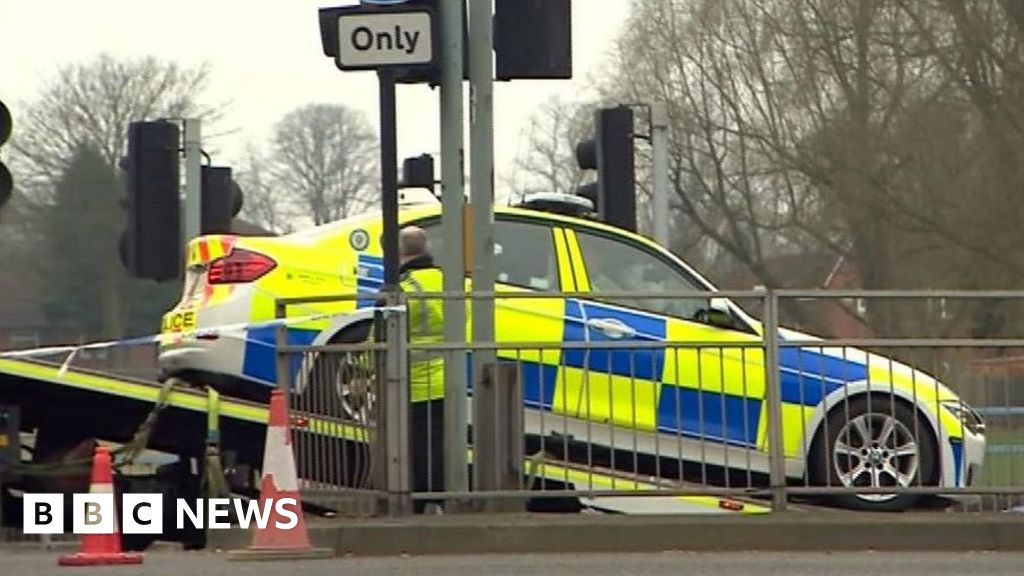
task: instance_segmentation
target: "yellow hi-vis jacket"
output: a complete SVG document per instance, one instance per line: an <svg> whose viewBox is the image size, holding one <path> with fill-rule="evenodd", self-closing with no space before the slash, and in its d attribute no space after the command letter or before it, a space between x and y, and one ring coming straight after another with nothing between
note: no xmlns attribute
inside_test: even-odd
<svg viewBox="0 0 1024 576"><path fill-rule="evenodd" d="M409 341L413 345L409 359L410 402L421 402L443 398L445 383L443 358L440 350L415 350L415 344L430 344L444 342L443 300L439 298L425 298L419 295L425 293L439 293L443 291L443 276L441 270L435 267L409 269L400 278L400 286L406 294Z"/></svg>

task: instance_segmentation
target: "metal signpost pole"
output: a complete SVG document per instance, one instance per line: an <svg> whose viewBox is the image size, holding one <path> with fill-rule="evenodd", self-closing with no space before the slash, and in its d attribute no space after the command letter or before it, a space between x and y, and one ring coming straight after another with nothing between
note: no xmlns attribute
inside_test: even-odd
<svg viewBox="0 0 1024 576"><path fill-rule="evenodd" d="M384 414L381 432L384 437L386 487L391 497L391 513L407 513L411 466L408 457L408 386L407 359L408 343L403 326L404 317L395 311L394 306L401 303L399 284L399 213L397 165L396 81L407 72L428 69L434 64L436 48L432 11L421 7L401 8L402 2L364 1L365 6L347 6L323 9L319 13L322 43L325 55L333 57L340 70L377 70L379 83L381 184L383 226L381 243L384 255L384 284L382 291L389 307L385 315L385 338L387 342L385 369Z"/></svg>
<svg viewBox="0 0 1024 576"><path fill-rule="evenodd" d="M493 69L492 0L470 0L469 48L471 95L471 180L473 283L473 292L493 292L495 284L493 222ZM489 378L485 377L486 371L494 369L496 356L495 351L476 350L473 359L473 374L474 382L473 407L475 462L474 484L477 490L493 486L497 463L493 449L494 421L484 416L492 411L496 403L496 372ZM494 297L475 298L472 307L472 338L475 343L494 342Z"/></svg>
<svg viewBox="0 0 1024 576"><path fill-rule="evenodd" d="M388 403L385 408L387 485L390 496L389 513L393 515L406 513L408 504L409 476L411 469L408 450L408 393L405 366L406 337L401 325L404 317L389 311L386 315L387 370L385 397ZM399 304L398 203L396 101L396 83L393 71L382 69L378 71L379 87L382 202L383 222L384 282L383 290L389 307Z"/></svg>
<svg viewBox="0 0 1024 576"><path fill-rule="evenodd" d="M442 203L442 238L445 249L441 255L441 264L444 276L444 291L450 294L463 291L465 274L463 254L463 213L464 203L462 158L463 152L463 19L463 0L443 0L440 6L441 28L441 64L440 116ZM444 447L446 490L452 492L468 491L467 454L467 401L465 353L453 351L445 358L445 402ZM465 343L465 308L462 300L449 298L444 301L445 341L449 343Z"/></svg>
<svg viewBox="0 0 1024 576"><path fill-rule="evenodd" d="M766 377L766 406L768 414L767 426L769 450L769 466L772 507L773 512L782 512L786 510L787 504L786 483L783 438L781 420L782 416L781 401L779 351L778 295L771 290L765 297L765 326L764 333Z"/></svg>
<svg viewBox="0 0 1024 576"><path fill-rule="evenodd" d="M669 186L668 159L668 119L666 105L662 101L651 104L652 155L653 187L653 206L654 236L656 241L663 246L668 247L670 242L669 229L669 211L668 190Z"/></svg>
<svg viewBox="0 0 1024 576"><path fill-rule="evenodd" d="M182 242L183 250L187 249L189 241L199 236L201 231L201 122L197 117L184 120L185 190L183 232Z"/></svg>
<svg viewBox="0 0 1024 576"><path fill-rule="evenodd" d="M382 452L385 472L385 484L388 495L388 515L398 516L410 513L412 502L410 498L412 473L409 437L409 401L407 349L405 344L407 337L406 316L388 311L385 318L386 326L385 379L382 397L384 401L383 434ZM397 293L388 293L393 297Z"/></svg>

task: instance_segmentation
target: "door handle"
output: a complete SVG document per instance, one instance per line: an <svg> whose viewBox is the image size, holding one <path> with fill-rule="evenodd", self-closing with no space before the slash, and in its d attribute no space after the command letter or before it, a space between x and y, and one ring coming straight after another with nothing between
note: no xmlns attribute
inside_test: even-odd
<svg viewBox="0 0 1024 576"><path fill-rule="evenodd" d="M632 338L636 336L636 330L618 319L614 318L595 318L587 321L588 327L599 330L608 337L613 339Z"/></svg>

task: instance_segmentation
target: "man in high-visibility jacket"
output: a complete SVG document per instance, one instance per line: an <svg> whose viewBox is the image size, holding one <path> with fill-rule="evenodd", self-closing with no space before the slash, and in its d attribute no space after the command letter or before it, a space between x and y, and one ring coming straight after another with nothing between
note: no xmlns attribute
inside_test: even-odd
<svg viewBox="0 0 1024 576"><path fill-rule="evenodd" d="M444 363L440 351L417 350L416 345L444 342L443 300L439 298L425 298L418 295L425 293L439 293L443 291L442 271L433 261L426 232L419 227L407 226L401 230L399 239L400 257L400 287L406 294L408 334L412 348L409 356L410 438L410 449L412 461L413 490L417 492L444 491L443 431L444 427ZM422 511L428 502L421 500L416 502L416 511Z"/></svg>

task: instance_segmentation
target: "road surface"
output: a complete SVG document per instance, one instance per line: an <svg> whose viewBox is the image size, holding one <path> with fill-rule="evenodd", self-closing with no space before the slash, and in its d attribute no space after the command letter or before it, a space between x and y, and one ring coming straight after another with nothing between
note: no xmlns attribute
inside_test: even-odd
<svg viewBox="0 0 1024 576"><path fill-rule="evenodd" d="M65 575L71 573L83 575L98 574L173 576L231 576L279 576L286 573L307 576L471 576L485 575L532 576L619 576L626 573L635 576L836 576L875 574L895 576L937 576L975 574L987 576L1017 576L1024 573L1024 553L812 553L718 553L597 554L585 555L498 555L354 558L277 562L230 562L225 555L205 552L154 552L147 554L143 566L111 568L62 568L57 566L58 552L0 549L0 574Z"/></svg>

